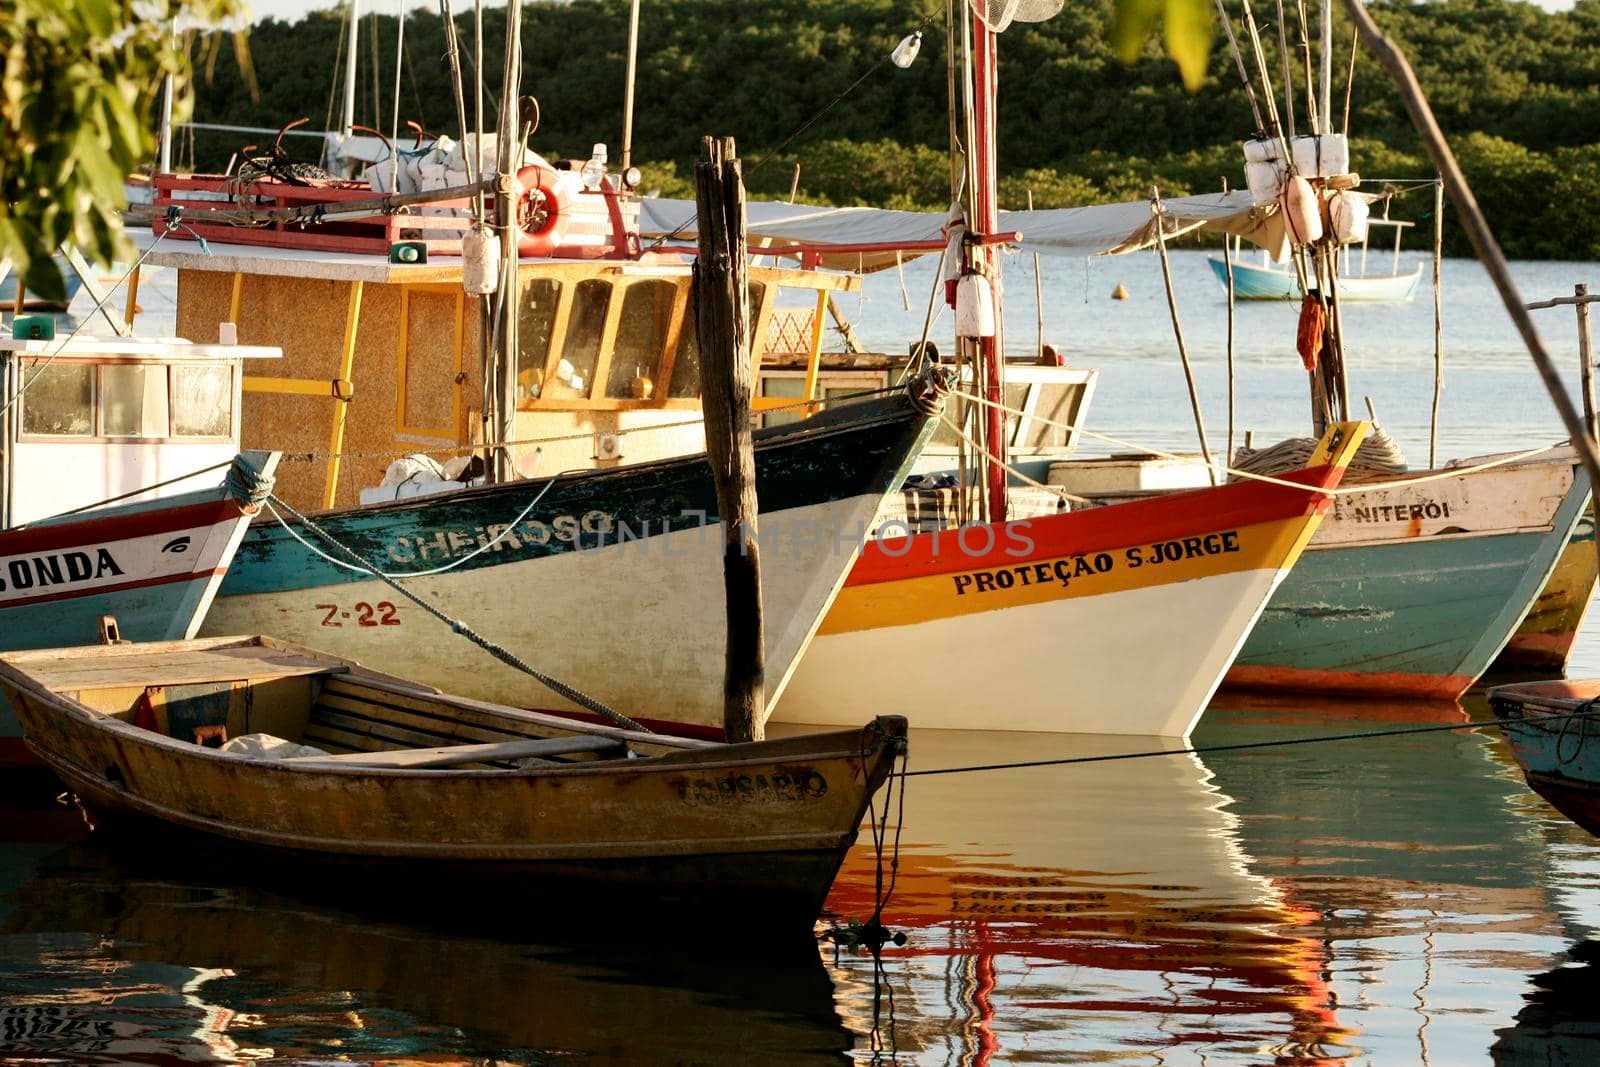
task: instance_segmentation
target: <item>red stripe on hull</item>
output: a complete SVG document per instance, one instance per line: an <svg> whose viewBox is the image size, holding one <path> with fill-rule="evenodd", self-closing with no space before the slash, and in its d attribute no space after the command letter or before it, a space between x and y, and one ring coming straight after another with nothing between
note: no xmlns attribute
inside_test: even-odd
<svg viewBox="0 0 1600 1067"><path fill-rule="evenodd" d="M1388 672L1335 671L1297 668L1236 665L1230 668L1223 682L1223 688L1301 692L1310 694L1373 695L1434 700L1457 700L1473 685L1473 677L1456 675L1442 676Z"/></svg>
<svg viewBox="0 0 1600 1067"><path fill-rule="evenodd" d="M1562 670L1566 666L1577 635L1575 631L1559 634L1518 634L1513 636L1496 660L1494 669L1498 671L1508 668Z"/></svg>
<svg viewBox="0 0 1600 1067"><path fill-rule="evenodd" d="M1014 564L1023 559L1054 558L1209 533L1326 511L1332 498L1268 483L1245 481L1214 488L1175 493L1078 512L972 527L964 539L954 530L869 540L847 579L848 587ZM1345 468L1325 466L1276 476L1315 489L1337 484ZM1034 548L1018 554L1030 539Z"/></svg>
<svg viewBox="0 0 1600 1067"><path fill-rule="evenodd" d="M175 508L154 508L150 511L109 518L98 518L20 528L0 535L0 556L69 549L83 545L118 541L175 530L214 525L238 517L243 511L239 503L231 499L221 499Z"/></svg>
<svg viewBox="0 0 1600 1067"><path fill-rule="evenodd" d="M66 591L15 600L0 601L0 610L47 602L62 601L181 582L200 580L225 573L226 568L214 568L206 571L187 571L183 573L133 581L113 585L83 588L73 591Z"/></svg>

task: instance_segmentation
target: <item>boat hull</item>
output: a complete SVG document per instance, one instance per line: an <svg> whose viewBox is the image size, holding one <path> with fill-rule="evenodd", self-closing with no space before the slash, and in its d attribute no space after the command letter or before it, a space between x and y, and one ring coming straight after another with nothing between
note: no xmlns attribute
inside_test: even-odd
<svg viewBox="0 0 1600 1067"><path fill-rule="evenodd" d="M0 651L75 646L98 640L101 617L113 616L124 639L142 642L193 638L257 509L227 485L151 502L99 509L0 532ZM8 704L0 697L0 767L37 764L21 743L21 726ZM261 476L270 479L278 456L255 453L247 460Z"/></svg>
<svg viewBox="0 0 1600 1067"><path fill-rule="evenodd" d="M1292 573L1277 590L1226 677L1230 687L1456 700L1483 674L1519 624L1550 575L1587 502L1588 484L1566 457L1544 462L1493 468L1434 483L1391 489L1380 486L1341 498Z"/></svg>
<svg viewBox="0 0 1600 1067"><path fill-rule="evenodd" d="M1500 686L1489 691L1491 707L1504 729L1512 752L1530 788L1587 832L1600 837L1600 725L1593 717L1571 718L1567 716L1586 709L1586 703L1600 693L1600 685L1591 680L1571 683L1550 682Z"/></svg>
<svg viewBox="0 0 1600 1067"><path fill-rule="evenodd" d="M453 570L407 581L409 589L542 670L654 728L721 737L726 641L722 536L710 469L701 455L648 464L410 499L396 504L321 513L313 521L376 565L400 574L458 563ZM886 493L900 486L932 423L904 397L864 405L873 413L830 420L827 415L758 438L756 458L766 644L766 684L770 708L840 586ZM320 560L276 522L253 525L202 629L207 634L265 632L464 695L513 706L568 712L581 710L530 677L466 646L446 625L397 595L385 583ZM500 543L468 559L529 507L533 508Z"/></svg>
<svg viewBox="0 0 1600 1067"><path fill-rule="evenodd" d="M1549 674L1558 674L1565 670L1574 644L1594 598L1598 575L1595 541L1594 513L1591 505L1564 548L1555 569L1526 618L1491 667L1492 671Z"/></svg>
<svg viewBox="0 0 1600 1067"><path fill-rule="evenodd" d="M1293 273L1235 260L1233 266L1235 299L1244 300L1298 300L1301 296L1299 284ZM1340 277L1338 281L1338 295L1341 301L1408 302L1413 298L1420 281L1422 268L1420 263L1412 273L1370 277ZM1227 286L1227 264L1219 257L1210 257L1208 261L1217 278Z"/></svg>
<svg viewBox="0 0 1600 1067"><path fill-rule="evenodd" d="M979 526L868 545L774 713L779 721L813 724L847 722L864 708L902 708L921 727L1081 733L1184 736L1191 730L1263 606L1315 530L1328 498L1311 487L1336 485L1349 453L1340 451L1333 462L1292 476L1309 488L1244 483L985 527ZM994 548L985 554L967 551L991 531ZM907 680L926 674L926 685Z"/></svg>
<svg viewBox="0 0 1600 1067"><path fill-rule="evenodd" d="M694 749L664 756L512 769L426 769L257 758L206 748L90 710L64 695L44 690L8 665L0 681L26 727L28 744L72 790L93 824L142 845L152 824L177 837L196 835L246 853L265 869L282 862L350 868L420 886L467 884L558 899L592 898L591 903L646 900L669 911L708 909L745 897L743 915L767 900L787 919L814 920L873 795L904 748L905 720L884 717L852 730L767 742Z"/></svg>

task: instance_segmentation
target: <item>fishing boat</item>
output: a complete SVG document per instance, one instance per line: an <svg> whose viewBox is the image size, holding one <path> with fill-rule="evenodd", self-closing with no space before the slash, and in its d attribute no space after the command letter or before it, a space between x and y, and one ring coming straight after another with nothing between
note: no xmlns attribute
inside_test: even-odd
<svg viewBox="0 0 1600 1067"><path fill-rule="evenodd" d="M1530 788L1588 833L1600 835L1600 725L1594 721L1595 699L1600 696L1600 680L1563 680L1519 683L1492 687L1488 693L1491 708L1504 729L1512 752Z"/></svg>
<svg viewBox="0 0 1600 1067"><path fill-rule="evenodd" d="M906 707L922 727L1183 736L1190 732L1261 611L1318 527L1349 459L1365 434L1365 423L1334 426L1302 470L1285 477L1294 484L1244 483L996 524L972 524L941 532L878 538L865 549L777 707L780 722L835 724L866 708ZM904 673L884 665L936 665L937 683L907 691ZM1072 655L1054 654L1069 641Z"/></svg>
<svg viewBox="0 0 1600 1067"><path fill-rule="evenodd" d="M1596 556L1594 511L1591 503L1561 553L1555 569L1522 623L1491 666L1491 672L1557 674L1565 670L1575 641L1585 620L1596 591L1598 569Z"/></svg>
<svg viewBox="0 0 1600 1067"><path fill-rule="evenodd" d="M1227 676L1229 687L1457 699L1480 677L1515 632L1544 587L1589 502L1590 488L1569 447L1561 446L1541 456L1484 468L1504 456L1459 460L1469 471L1450 477L1450 470L1411 472L1363 483L1361 492L1341 496L1292 573L1274 595ZM1402 483L1385 489L1384 480Z"/></svg>
<svg viewBox="0 0 1600 1067"><path fill-rule="evenodd" d="M483 486L313 514L319 528L434 604L559 678L578 680L589 695L613 708L646 708L646 725L719 738L726 632L721 578L723 543L711 470L703 453L670 459ZM896 395L834 407L804 422L756 431L768 705L775 701L856 557L884 497L900 487L939 410L903 390ZM224 634L253 626L431 684L464 688L475 698L543 710L582 710L512 667L476 659L463 675L463 649L449 626L398 597L378 577L322 553L299 527L268 520L252 526L207 618L203 634Z"/></svg>
<svg viewBox="0 0 1600 1067"><path fill-rule="evenodd" d="M274 475L280 455L261 451L237 452L238 377L242 359L276 356L275 350L119 339L45 340L2 339L0 345L6 396L0 524L0 649L13 650L84 644L98 638L102 616L114 616L127 639L162 640L193 637ZM30 762L23 749L17 719L0 699L0 767Z"/></svg>
<svg viewBox="0 0 1600 1067"><path fill-rule="evenodd" d="M1340 276L1337 280L1338 297L1344 301L1371 302L1408 302L1413 299L1421 278L1423 264L1419 263L1410 271L1384 275ZM1292 301L1301 299L1302 293L1297 279L1292 272L1237 259L1232 266L1235 299ZM1210 256L1208 263L1223 285L1227 285L1228 266L1221 257Z"/></svg>
<svg viewBox="0 0 1600 1067"><path fill-rule="evenodd" d="M905 719L888 715L837 733L729 746L596 726L449 695L339 658L265 637L237 637L0 654L0 684L23 720L29 746L66 782L95 825L111 832L173 831L276 861L332 861L368 872L350 886L352 899L386 886L471 884L487 892L501 886L543 909L571 907L608 915L683 912L755 920L764 929L810 929L871 799L905 749Z"/></svg>

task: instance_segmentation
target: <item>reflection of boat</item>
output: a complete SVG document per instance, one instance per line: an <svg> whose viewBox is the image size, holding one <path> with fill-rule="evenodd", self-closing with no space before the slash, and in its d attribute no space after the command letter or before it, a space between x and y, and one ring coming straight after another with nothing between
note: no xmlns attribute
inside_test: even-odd
<svg viewBox="0 0 1600 1067"><path fill-rule="evenodd" d="M908 931L909 943L882 955L896 1010L894 1037L900 1051L936 1062L1009 1062L1026 1051L1044 1058L1089 1057L1116 1049L1274 1047L1306 1054L1347 1040L1327 992L1322 945L1301 931L1317 917L1286 901L1278 887L1256 875L1238 840L1230 800L1197 757L1177 756L914 779L905 792L897 880L883 921ZM914 769L1067 757L1091 757L1170 747L1170 739L914 730ZM857 846L829 899L830 908L851 917L871 913L876 865L870 850ZM867 1030L869 1005L850 998L840 1006L853 1028ZM847 980L868 962L844 960L838 977Z"/></svg>
<svg viewBox="0 0 1600 1067"><path fill-rule="evenodd" d="M76 1002L74 1014L88 1028L142 1012L185 1017L181 982L198 968L229 968L232 977L205 985L205 1001L232 1016L221 1036L275 1062L549 1062L588 1054L613 1063L764 1061L788 1056L840 1057L852 1047L834 1009L833 992L815 946L802 941L764 939L760 927L742 929L757 951L709 951L690 933L658 923L653 915L632 924L625 940L575 926L555 945L509 943L496 928L503 917L481 913L471 932L438 930L438 923L471 917L440 911L431 928L380 921L218 878L218 866L193 856L176 870L148 858L111 861L103 850L81 847L61 852L1 902L0 945L25 950L46 939L72 948L8 974L7 992L20 989L39 1002ZM207 1045L175 1028L162 1034L176 1060ZM639 951L632 927L669 935ZM113 995L139 985L136 1005ZM117 1058L114 1044L98 1062L143 1062ZM58 1045L56 1063L72 1052Z"/></svg>
<svg viewBox="0 0 1600 1067"><path fill-rule="evenodd" d="M1597 565L1594 510L1591 504L1562 551L1556 567L1529 613L1492 666L1494 671L1556 673L1564 671L1575 641L1594 597L1599 569Z"/></svg>
<svg viewBox="0 0 1600 1067"><path fill-rule="evenodd" d="M923 727L1180 736L1189 732L1269 597L1289 572L1329 506L1319 488L1336 486L1367 429L1363 423L1332 426L1303 469L1284 476L1300 485L1239 483L1027 519L877 540L865 547L774 714L791 723L838 724L860 716L866 708L905 707ZM937 663L937 683L913 689L886 663ZM1051 655L1054 641L1071 633L1073 655Z"/></svg>
<svg viewBox="0 0 1600 1067"><path fill-rule="evenodd" d="M1600 696L1600 679L1517 683L1494 687L1489 692L1490 705L1505 729L1508 742L1529 786L1575 823L1592 834L1600 836L1600 726L1595 721L1596 698Z"/></svg>
<svg viewBox="0 0 1600 1067"><path fill-rule="evenodd" d="M1458 699L1485 670L1513 633L1546 582L1590 498L1587 478L1574 467L1570 449L1427 483L1387 489L1380 479L1362 484L1361 492L1341 496L1293 571L1275 593L1228 674L1225 685L1266 689L1385 694L1438 699ZM1409 472L1395 477L1410 480L1428 472ZM1492 457L1461 461L1469 466Z"/></svg>
<svg viewBox="0 0 1600 1067"><path fill-rule="evenodd" d="M69 786L96 819L194 834L242 853L367 867L386 887L471 885L473 894L538 892L540 912L552 919L621 903L665 911L747 917L780 930L809 929L871 798L904 748L904 719L883 717L858 730L726 746L606 728L456 698L322 654L261 638L210 639L0 655L0 681L24 727L28 744Z"/></svg>
<svg viewBox="0 0 1600 1067"><path fill-rule="evenodd" d="M1496 1031L1496 1042L1488 1050L1496 1067L1575 1067L1600 1061L1600 1021L1596 1018L1595 1005L1600 1002L1600 943L1590 940L1573 945L1568 951L1569 960L1527 979L1533 988L1525 994L1525 1003L1516 1016L1513 1026Z"/></svg>

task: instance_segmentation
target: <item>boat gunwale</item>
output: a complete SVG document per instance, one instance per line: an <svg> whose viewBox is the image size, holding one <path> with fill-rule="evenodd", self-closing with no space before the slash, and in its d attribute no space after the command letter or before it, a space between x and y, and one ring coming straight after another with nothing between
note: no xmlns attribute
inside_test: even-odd
<svg viewBox="0 0 1600 1067"><path fill-rule="evenodd" d="M508 717L524 723L523 715L538 716L547 725L579 735L613 738L627 743L671 746L679 752L523 768L413 768L264 759L256 755L206 748L140 727L85 705L29 675L16 661L60 656L62 649L0 654L0 680L59 712L88 730L188 759L197 758L235 766L317 775L407 777L423 779L482 779L603 776L621 773L671 773L689 768L699 771L728 770L786 762L802 762L855 757L866 763L888 743L905 738L905 719L900 716L878 716L861 727L755 742L724 744L625 730L472 700L479 710L520 712ZM169 651L259 647L325 661L328 669L302 672L307 675L327 674L348 682L381 682L376 688L450 700L466 699L367 669L356 663L265 637L225 637L138 645L88 646L83 651L107 657L154 655ZM27 744L44 759L51 757L30 739Z"/></svg>

